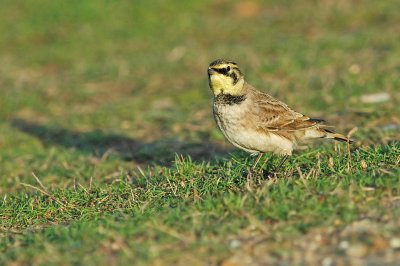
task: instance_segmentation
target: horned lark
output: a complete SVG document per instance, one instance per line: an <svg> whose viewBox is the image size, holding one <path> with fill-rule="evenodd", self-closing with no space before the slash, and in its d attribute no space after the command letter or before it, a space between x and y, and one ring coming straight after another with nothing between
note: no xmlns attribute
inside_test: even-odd
<svg viewBox="0 0 400 266"><path fill-rule="evenodd" d="M228 141L238 148L253 154L259 154L252 168L253 170L263 154L269 152L285 156L277 168L279 168L296 147L300 143L310 139L323 138L332 139L351 143L351 140L341 134L335 133L327 129L322 120L310 118L289 108L286 104L274 98L266 93L259 91L246 82L242 73L235 62L219 59L214 61L210 64L208 69L209 85L214 95L213 111L215 119L220 129Z"/></svg>

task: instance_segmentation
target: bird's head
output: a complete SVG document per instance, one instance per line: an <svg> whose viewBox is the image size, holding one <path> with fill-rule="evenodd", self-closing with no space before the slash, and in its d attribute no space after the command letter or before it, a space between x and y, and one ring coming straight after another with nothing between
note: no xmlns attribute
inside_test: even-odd
<svg viewBox="0 0 400 266"><path fill-rule="evenodd" d="M208 70L209 85L214 94L217 95L221 93L225 94L238 95L241 93L243 87L244 81L244 76L241 72L237 66L237 64L231 61L222 59L218 59L210 63Z"/></svg>

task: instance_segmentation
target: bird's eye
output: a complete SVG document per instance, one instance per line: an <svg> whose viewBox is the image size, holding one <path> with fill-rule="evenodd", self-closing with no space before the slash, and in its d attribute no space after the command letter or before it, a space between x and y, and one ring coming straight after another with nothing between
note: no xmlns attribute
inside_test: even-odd
<svg viewBox="0 0 400 266"><path fill-rule="evenodd" d="M226 68L228 72L229 72L231 68L229 67L231 66L227 66L227 68Z"/></svg>

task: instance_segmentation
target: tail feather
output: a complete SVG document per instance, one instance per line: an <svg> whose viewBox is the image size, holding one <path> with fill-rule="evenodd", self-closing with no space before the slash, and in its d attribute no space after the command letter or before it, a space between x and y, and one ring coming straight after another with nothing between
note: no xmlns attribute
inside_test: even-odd
<svg viewBox="0 0 400 266"><path fill-rule="evenodd" d="M334 132L327 129L320 129L323 130L325 133L325 138L333 139L337 141L341 141L343 142L350 143L350 144L354 142L354 141L341 134L337 133Z"/></svg>

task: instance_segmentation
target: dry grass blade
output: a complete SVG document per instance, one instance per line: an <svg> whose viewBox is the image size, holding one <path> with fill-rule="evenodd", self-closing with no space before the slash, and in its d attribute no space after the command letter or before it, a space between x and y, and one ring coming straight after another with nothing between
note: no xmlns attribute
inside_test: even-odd
<svg viewBox="0 0 400 266"><path fill-rule="evenodd" d="M347 135L347 139L348 137L349 141L347 141L347 151L348 161L347 172L350 172L352 168L351 154L350 151L350 139L352 135L356 132L357 132L358 128L357 127L353 127L355 128L351 129Z"/></svg>
<svg viewBox="0 0 400 266"><path fill-rule="evenodd" d="M193 237L190 236L190 237L184 235L180 233L174 229L170 227L166 226L162 224L155 224L154 228L156 230L164 233L181 241L186 244L191 244L189 243L193 242Z"/></svg>
<svg viewBox="0 0 400 266"><path fill-rule="evenodd" d="M35 186L21 182L20 184L26 187L28 187L34 189L47 196L54 200L56 202L63 207L66 208L67 206L58 199L51 194L44 190Z"/></svg>
<svg viewBox="0 0 400 266"><path fill-rule="evenodd" d="M36 176L34 172L32 172L32 174L35 179L42 189L46 191L47 189L42 183L38 177Z"/></svg>
<svg viewBox="0 0 400 266"><path fill-rule="evenodd" d="M56 197L47 191L47 189L36 175L32 172L32 174L40 186L41 188L26 183L20 182L21 185L34 189L45 195L49 197L60 205L65 208L75 208L77 207L69 203L66 204L61 201Z"/></svg>

